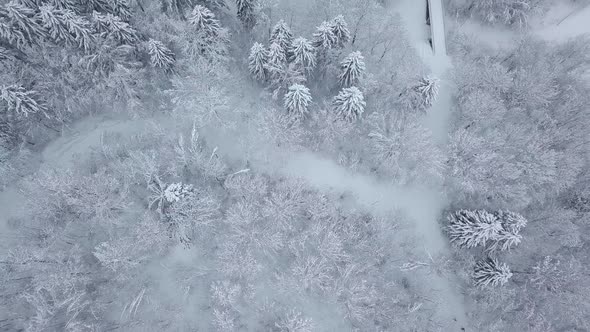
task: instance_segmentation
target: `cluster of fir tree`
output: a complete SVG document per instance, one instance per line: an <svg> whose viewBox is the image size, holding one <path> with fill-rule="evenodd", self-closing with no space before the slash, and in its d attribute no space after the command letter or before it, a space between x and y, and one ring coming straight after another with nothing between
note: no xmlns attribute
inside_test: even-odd
<svg viewBox="0 0 590 332"><path fill-rule="evenodd" d="M297 120L301 120L308 114L312 99L310 89L303 84L314 77L321 77L325 76L326 67L333 56L331 51L342 50L350 40L350 32L343 16L339 15L330 21L326 21L318 26L310 41L303 37L294 38L291 30L284 20L279 21L272 29L268 48L260 43L254 43L251 49L249 57L249 70L253 78L268 85L274 97L278 98L280 94L284 94L284 106L289 115ZM356 51L351 53L340 62L340 70L338 76L338 83L341 90L332 100L333 110L343 118L349 121L354 121L360 118L366 106L363 93L358 87L365 73L366 68L364 58L360 52Z"/></svg>
<svg viewBox="0 0 590 332"><path fill-rule="evenodd" d="M467 248L484 247L486 257L476 263L473 275L475 285L481 287L503 285L513 276L507 264L499 262L494 255L499 251L507 251L521 243L522 236L518 233L527 225L527 220L521 215L515 212L499 210L493 213L485 210L458 210L448 215L446 230L452 244L460 248Z"/></svg>
<svg viewBox="0 0 590 332"><path fill-rule="evenodd" d="M124 0L71 2L67 1L20 1L14 0L0 6L0 62L2 83L0 87L0 137L4 146L13 147L34 134L41 128L54 128L79 116L83 110L89 110L105 102L140 103L147 86L139 86L150 82L139 79L148 72L150 67L161 68L166 71L170 71L175 61L174 53L163 43L143 34L133 23L137 11Z"/></svg>

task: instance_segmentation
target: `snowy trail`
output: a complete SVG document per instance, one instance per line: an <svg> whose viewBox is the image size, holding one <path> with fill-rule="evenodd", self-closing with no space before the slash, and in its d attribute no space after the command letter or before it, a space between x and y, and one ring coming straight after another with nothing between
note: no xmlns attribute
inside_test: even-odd
<svg viewBox="0 0 590 332"><path fill-rule="evenodd" d="M446 45L445 15L442 0L428 0L430 12L431 34L434 52L419 52L426 64L430 67L433 76L440 79L440 85L438 98L423 120L425 126L431 130L434 142L445 150L448 139L452 102L452 83L448 79L447 73L451 66L451 62L447 54ZM416 233L424 239L425 249L431 253L444 254L449 252L449 246L448 241L442 232L438 221L447 202L443 188L417 188L409 188L409 193L419 192L417 199L425 203L418 207L418 211L414 211L416 203L406 207L416 220ZM440 301L436 313L439 319L444 326L445 331L459 331L463 329L469 330L463 296L455 286L455 281L434 274L430 275L432 291L437 294ZM408 30L420 29L419 24L425 25L424 12L425 8L417 5L417 0L401 0L392 7L398 11L406 24ZM412 39L418 50L423 49L427 39ZM414 35L410 31L410 36Z"/></svg>
<svg viewBox="0 0 590 332"><path fill-rule="evenodd" d="M65 130L61 136L52 141L45 147L41 153L41 162L39 166L39 171L54 169L66 169L73 166L77 157L87 154L94 147L100 146L102 135L107 132L114 133L119 133L124 137L129 137L135 133L139 133L150 121L143 119L130 119L123 117L108 117L102 116L96 117L90 116L76 123L70 128ZM15 188L18 188L18 182L0 191L0 233L3 237L0 237L0 242L5 237L10 239L10 235L6 226L11 218L22 215L26 212L24 204L26 198ZM8 241L3 241L4 245L8 245ZM3 247L0 246L0 253Z"/></svg>
<svg viewBox="0 0 590 332"><path fill-rule="evenodd" d="M412 237L416 239L414 257L426 257L428 252L434 255L444 255L449 252L448 241L442 232L438 221L444 208L448 204L442 187L414 185L402 187L380 182L371 176L352 173L333 161L309 152L299 152L285 156L286 163L279 171L288 176L302 178L309 184L322 191L348 192L353 195L355 202L369 211L378 215L387 215L388 212L401 211L412 221ZM423 119L423 123L433 132L433 140L444 150L447 144L452 97L452 83L445 79L446 73L450 67L450 61L446 54L444 32L437 35L440 53L433 54L428 43L429 31L425 23L425 7L416 6L416 0L403 0L396 3L392 9L399 12L407 27L409 36L413 41L417 51L423 58L424 62L431 68L432 74L442 80L437 100L427 115ZM436 303L434 320L440 325L443 331L459 331L463 328L469 331L463 297L454 286L456 282L432 273L413 271L411 275L421 278L427 294L431 295ZM440 0L431 0L439 4L432 7L437 10L434 28L445 30L442 23L443 15Z"/></svg>

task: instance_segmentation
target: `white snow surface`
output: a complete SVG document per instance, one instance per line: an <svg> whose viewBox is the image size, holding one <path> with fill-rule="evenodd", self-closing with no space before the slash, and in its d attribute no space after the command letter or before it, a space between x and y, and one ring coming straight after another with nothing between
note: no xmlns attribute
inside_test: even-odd
<svg viewBox="0 0 590 332"><path fill-rule="evenodd" d="M441 229L438 221L447 202L442 187L435 186L427 187L422 185L398 186L387 183L381 183L371 176L355 174L330 160L309 152L292 153L282 170L284 174L303 179L319 190L351 193L357 203L377 215L386 215L390 212L401 210L413 223L413 237L416 241L414 257L425 257L429 253L433 255L444 255L449 252L449 244ZM450 116L452 84L448 81L446 73L450 66L450 61L443 46L433 53L428 44L428 28L425 22L425 6L418 6L416 0L400 0L389 8L398 12L406 25L409 37L423 60L430 68L433 75L441 80L438 98L423 120L424 124L432 131L434 142L444 148L447 141L449 127L448 122ZM467 328L468 324L462 296L453 279L429 273L420 274L416 271L411 271L409 276L421 278L428 293L436 303L434 320L446 331L459 331L463 327ZM441 0L431 0L439 3L433 7L439 20L443 19ZM445 45L444 32L437 35L439 45ZM441 21L434 28L444 29Z"/></svg>
<svg viewBox="0 0 590 332"><path fill-rule="evenodd" d="M561 1L554 1L545 14L531 22L531 28L535 35L543 39L550 41L563 41L585 34L590 34L590 4L584 5L575 5Z"/></svg>
<svg viewBox="0 0 590 332"><path fill-rule="evenodd" d="M293 155L283 170L284 174L303 178L318 189L343 191L352 193L358 204L366 207L376 214L382 215L394 210L402 210L413 222L417 245L416 257L425 257L427 252L436 255L448 252L448 242L442 234L438 220L446 202L442 188L417 186L401 187L379 182L369 176L353 174L334 162L306 152ZM409 36L413 42L417 51L431 68L433 75L442 80L438 98L423 122L431 129L437 142L443 146L446 141L448 127L447 123L450 109L450 84L444 77L449 64L446 52L432 54L428 42L429 30L425 23L425 7L416 5L416 0L401 0L390 8L397 11L406 23ZM116 132L127 136L138 132L145 127L146 121L91 117L78 123L68 130L60 137L49 144L43 151L41 169L72 167L77 156L82 156L100 144L104 132ZM436 275L425 274L416 277L427 279L425 286L436 303L436 321L447 330L458 330L467 324L461 296L448 279ZM21 197L15 190L10 188L0 193L0 231L10 217L19 212ZM437 34L437 43L444 45L444 33ZM441 11L440 0L433 0L436 10ZM442 20L442 12L438 12L437 17Z"/></svg>

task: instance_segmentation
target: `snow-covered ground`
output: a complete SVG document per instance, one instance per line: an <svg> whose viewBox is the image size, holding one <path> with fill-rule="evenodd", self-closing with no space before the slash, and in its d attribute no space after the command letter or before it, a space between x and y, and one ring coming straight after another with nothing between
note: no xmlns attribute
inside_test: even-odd
<svg viewBox="0 0 590 332"><path fill-rule="evenodd" d="M558 41L563 41L585 34L590 34L590 4L586 5L575 5L569 2L559 1L554 1L545 14L531 21L531 29L535 35L545 40Z"/></svg>
<svg viewBox="0 0 590 332"><path fill-rule="evenodd" d="M328 190L335 190L352 193L359 205L365 206L375 213L382 214L395 210L402 210L413 223L413 230L417 243L414 257L427 257L427 252L436 255L443 255L449 251L448 243L441 231L438 221L446 202L442 188L417 186L400 187L379 183L371 177L353 174L335 163L309 153L294 154L283 171L287 174L307 179L309 183L318 188ZM403 0L398 2L390 9L399 12L406 25L410 37L418 52L430 67L433 75L441 79L441 87L437 101L424 119L424 123L430 128L437 143L444 147L447 138L452 86L446 78L446 72L451 64L444 51L433 55L428 44L429 30L425 23L425 5L417 5L418 0ZM61 137L50 143L43 152L41 169L71 166L77 156L87 153L93 148L100 145L102 134L106 132L114 132L129 136L145 128L146 122L141 120L134 120L99 118L90 118L76 124ZM436 319L445 331L460 331L460 327L468 327L461 294L454 286L453 281L439 275L412 271L418 277L426 281L424 286L435 302ZM10 217L19 212L23 199L13 188L0 193L0 231ZM441 43L439 34L437 44Z"/></svg>
<svg viewBox="0 0 590 332"><path fill-rule="evenodd" d="M412 236L417 241L412 256L427 259L428 252L437 256L449 253L449 246L438 221L447 202L442 188L417 185L400 187L386 183L380 183L370 176L354 174L332 161L311 153L304 152L291 155L283 170L285 174L304 179L317 189L327 191L346 192L352 194L357 204L380 216L399 210L412 222ZM401 0L390 8L399 13L405 24L413 44L434 75L442 81L437 101L422 120L432 132L435 143L444 148L448 135L448 121L450 116L452 84L447 78L447 72L450 67L450 61L443 47L433 54L428 44L429 29L425 22L425 14L426 4L419 6L416 0ZM435 274L412 271L410 276L425 280L423 286L436 304L434 320L446 331L458 331L468 326L464 307L463 298L452 279ZM437 11L439 22L436 27L441 28L443 15L440 0L432 0L439 3ZM445 45L444 34L439 34L437 43Z"/></svg>
<svg viewBox="0 0 590 332"><path fill-rule="evenodd" d="M61 136L48 143L41 154L41 159L38 171L46 171L52 169L65 169L73 166L77 158L83 158L94 148L100 146L103 134L108 133L121 134L122 138L129 137L142 131L151 122L144 119L130 119L121 114L111 116L91 116L77 122L64 130ZM10 219L23 214L25 210L23 195L17 189L17 183L0 191L0 234L9 237L6 226Z"/></svg>
<svg viewBox="0 0 590 332"><path fill-rule="evenodd" d="M440 86L438 98L422 121L431 131L435 142L445 151L449 130L449 121L451 113L452 91L452 83L448 78L448 71L452 65L446 51L445 26L445 15L442 4L442 0L430 0L430 15L434 52L420 52L424 62L430 67L432 75L440 79ZM403 193L404 198L409 200L405 207L408 212L416 220L416 235L424 241L424 248L429 252L443 255L449 251L448 241L444 236L438 221L446 204L446 199L442 188L426 188L417 186L412 188L404 188ZM432 291L437 294L440 301L437 312L439 319L446 329L458 331L462 328L466 328L468 324L463 301L463 297L457 289L453 281L437 275L430 275ZM414 0L401 0L393 8L400 12L402 19L406 22L408 30L417 29L421 30L420 24L424 25L424 7ZM412 40L417 49L423 49L426 39L410 32L410 36L420 38Z"/></svg>
<svg viewBox="0 0 590 332"><path fill-rule="evenodd" d="M562 42L586 34L590 34L590 4L585 5L573 3L569 1L554 0L548 4L544 12L531 18L528 28L523 30L513 29L500 25L493 26L481 23L474 19L460 20L447 16L447 20L452 26L451 30L476 37L476 40L484 42L489 46L496 48L510 48L521 38L529 34L531 34L538 38L548 41Z"/></svg>

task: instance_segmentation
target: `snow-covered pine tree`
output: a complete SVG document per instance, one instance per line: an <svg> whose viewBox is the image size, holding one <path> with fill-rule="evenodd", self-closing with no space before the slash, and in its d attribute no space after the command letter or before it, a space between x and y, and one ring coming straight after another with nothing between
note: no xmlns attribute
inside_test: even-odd
<svg viewBox="0 0 590 332"><path fill-rule="evenodd" d="M439 79L429 76L423 76L419 81L415 88L415 90L419 93L421 97L422 107L425 109L431 107L435 100L438 94L439 88Z"/></svg>
<svg viewBox="0 0 590 332"><path fill-rule="evenodd" d="M514 234L503 229L502 229L493 240L490 244L486 246L486 251L491 252L498 250L502 251L506 251L512 248L517 246L522 241L522 235Z"/></svg>
<svg viewBox="0 0 590 332"><path fill-rule="evenodd" d="M287 61L285 52L281 45L277 43L272 43L269 48L268 56L268 60L265 67L270 79L273 84L280 84L279 80L284 74L286 67L286 63Z"/></svg>
<svg viewBox="0 0 590 332"><path fill-rule="evenodd" d="M36 14L34 10L19 2L14 0L9 2L0 8L0 16L7 19L0 21L0 37L5 39L19 49L38 44L46 35L46 30L37 22Z"/></svg>
<svg viewBox="0 0 590 332"><path fill-rule="evenodd" d="M85 1L81 1L78 3L82 6L82 10L85 12L91 12L95 11L104 13L108 13L113 14L112 9L108 1L109 0L83 0Z"/></svg>
<svg viewBox="0 0 590 332"><path fill-rule="evenodd" d="M504 285L512 277L512 273L509 268L507 264L499 262L496 258L492 258L488 257L487 259L483 260L477 262L474 269L473 276L474 281L475 285L482 288L492 286L494 287Z"/></svg>
<svg viewBox="0 0 590 332"><path fill-rule="evenodd" d="M57 9L56 7L49 5L44 5L39 7L39 11L38 15L43 26L46 29L49 36L54 42L64 42L69 45L75 45L85 50L89 50L94 39L91 31L89 27L89 23L82 17L76 14L72 11L68 9Z"/></svg>
<svg viewBox="0 0 590 332"><path fill-rule="evenodd" d="M220 10L218 9L228 8L228 6L225 0L203 0L199 1L201 2L208 8L210 8L214 10Z"/></svg>
<svg viewBox="0 0 590 332"><path fill-rule="evenodd" d="M200 5L196 5L187 19L189 23L196 27L197 31L203 32L207 37L213 38L218 36L221 28L219 22L215 17L215 14L205 7Z"/></svg>
<svg viewBox="0 0 590 332"><path fill-rule="evenodd" d="M311 103L312 99L309 89L303 85L299 84L292 84L289 88L287 93L284 98L284 106L288 113L292 118L296 120L300 120L304 118L308 112L308 108L310 103Z"/></svg>
<svg viewBox="0 0 590 332"><path fill-rule="evenodd" d="M289 55L289 54L293 40L293 35L290 28L285 21L281 19L273 28L269 40L270 44L275 43L279 43L284 50L285 54Z"/></svg>
<svg viewBox="0 0 590 332"><path fill-rule="evenodd" d="M236 0L237 11L237 15L245 29L248 31L252 29L256 24L255 10L256 4L256 0Z"/></svg>
<svg viewBox="0 0 590 332"><path fill-rule="evenodd" d="M43 5L39 7L39 15L41 23L48 32L49 36L56 42L69 42L72 38L69 32L63 19L63 11L55 8L54 6L48 5Z"/></svg>
<svg viewBox="0 0 590 332"><path fill-rule="evenodd" d="M64 8L61 12L61 17L68 31L73 38L71 42L77 44L77 48L78 47L86 51L89 51L95 39L95 38L90 27L90 23L83 17L70 10Z"/></svg>
<svg viewBox="0 0 590 332"><path fill-rule="evenodd" d="M362 93L358 88L354 87L347 88L343 88L338 95L333 98L332 104L334 111L340 116L349 121L355 121L360 118L364 111L366 104L364 97Z"/></svg>
<svg viewBox="0 0 590 332"><path fill-rule="evenodd" d="M133 45L139 38L136 30L127 23L123 21L118 17L109 13L105 15L99 13L95 11L92 15L95 29L105 38L110 38L121 44Z"/></svg>
<svg viewBox="0 0 590 332"><path fill-rule="evenodd" d="M11 59L11 60L15 58L13 54L7 49L1 46L0 47L0 61L3 61Z"/></svg>
<svg viewBox="0 0 590 332"><path fill-rule="evenodd" d="M10 85L0 87L0 98L6 102L8 106L8 111L20 116L26 117L32 114L36 114L40 113L49 118L47 111L47 108L36 100L36 91L27 91L24 87L17 85Z"/></svg>
<svg viewBox="0 0 590 332"><path fill-rule="evenodd" d="M161 68L165 70L170 70L174 64L175 60L174 53L161 42L153 39L149 39L147 43L147 47L150 58L151 63L153 67Z"/></svg>
<svg viewBox="0 0 590 332"><path fill-rule="evenodd" d="M498 234L493 243L486 249L489 251L499 250L504 251L509 250L521 243L522 237L519 233L522 228L526 226L527 220L521 215L510 211L498 210L494 215L500 222L502 226L502 230Z"/></svg>
<svg viewBox="0 0 590 332"><path fill-rule="evenodd" d="M317 27L316 31L313 35L312 42L312 46L320 51L324 52L332 48L336 45L337 39L332 26L331 22L323 21L321 25Z"/></svg>
<svg viewBox="0 0 590 332"><path fill-rule="evenodd" d="M358 84L365 72L366 66L365 68L364 58L360 52L356 51L348 55L340 64L341 72L338 77L339 82L341 87L350 87Z"/></svg>
<svg viewBox="0 0 590 332"><path fill-rule="evenodd" d="M214 13L204 6L196 5L188 19L189 22L196 27L197 35L195 39L188 44L186 52L193 55L206 55L212 59L216 58L223 59L227 53L227 46L229 41L227 29L221 27L219 21L215 17Z"/></svg>
<svg viewBox="0 0 590 332"><path fill-rule="evenodd" d="M526 226L528 222L526 218L519 214L511 211L505 210L500 210L494 213L498 219L499 219L505 229L510 232L514 234L519 234L522 228Z"/></svg>
<svg viewBox="0 0 590 332"><path fill-rule="evenodd" d="M184 18L185 9L190 8L196 4L191 0L160 0L161 8L162 12L170 15L171 14L177 15L182 18Z"/></svg>
<svg viewBox="0 0 590 332"><path fill-rule="evenodd" d="M114 15L118 16L119 17L124 21L128 22L131 17L131 10L129 5L128 0L109 0L109 2L110 12Z"/></svg>
<svg viewBox="0 0 590 332"><path fill-rule="evenodd" d="M306 39L302 37L297 37L293 42L291 47L290 56L290 61L297 65L301 66L306 72L310 71L315 67L316 63L316 56L312 44Z"/></svg>
<svg viewBox="0 0 590 332"><path fill-rule="evenodd" d="M266 78L266 66L268 57L268 53L265 47L261 43L255 42L251 48L250 53L248 59L248 64L250 73L252 77L259 81L264 81Z"/></svg>
<svg viewBox="0 0 590 332"><path fill-rule="evenodd" d="M76 1L68 0L54 0L50 2L52 3L51 4L57 8L60 9L76 10L77 5Z"/></svg>
<svg viewBox="0 0 590 332"><path fill-rule="evenodd" d="M446 229L452 243L458 247L472 248L482 245L486 245L487 241L494 241L503 230L502 224L493 214L483 210L477 210L473 211L467 210L458 210L451 214L447 217L448 223Z"/></svg>
<svg viewBox="0 0 590 332"><path fill-rule="evenodd" d="M334 36L336 37L336 43L337 47L342 48L350 41L350 32L347 24L343 16L344 15L339 15L330 22Z"/></svg>

